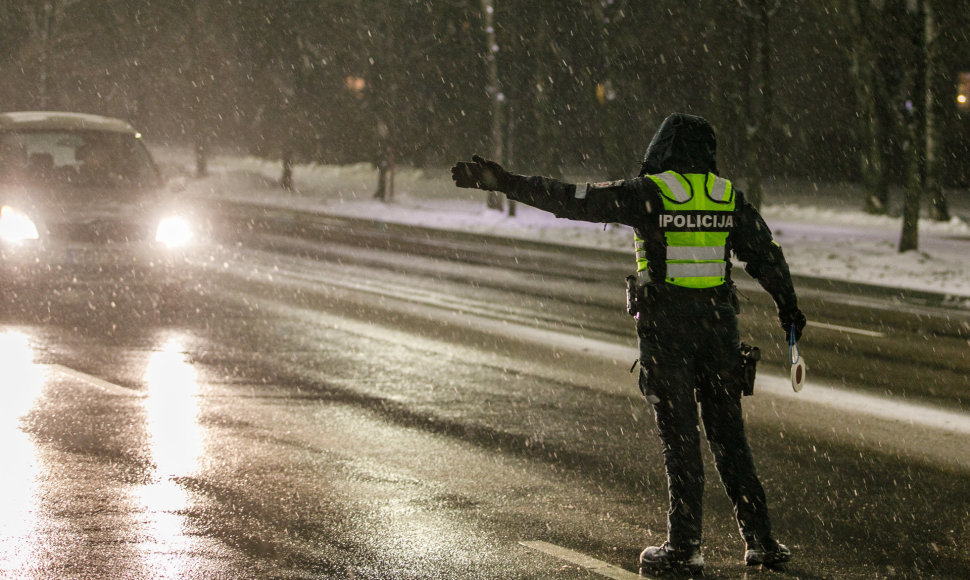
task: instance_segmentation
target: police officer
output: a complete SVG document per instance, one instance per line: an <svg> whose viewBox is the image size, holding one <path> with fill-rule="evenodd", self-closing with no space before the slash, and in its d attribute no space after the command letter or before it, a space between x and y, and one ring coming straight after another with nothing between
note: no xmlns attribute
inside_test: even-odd
<svg viewBox="0 0 970 580"><path fill-rule="evenodd" d="M702 117L677 113L665 119L650 142L637 179L576 185L538 176L529 177L508 173L497 163L474 156L471 162L458 162L451 170L456 186L504 192L509 198L569 219L630 225L635 231L638 299L634 308L639 340L640 390L654 407L668 480L669 503L667 540L660 546L646 547L639 559L642 573L684 572L701 573L704 563L701 551L704 477L698 423L702 420L719 475L733 505L745 546L745 564L775 567L789 560L792 553L773 536L764 491L757 476L742 422L741 397L744 381L737 318L738 308L731 276L731 251L774 299L785 338L798 340L807 321L799 309L786 259L759 213L728 180L720 176L716 162L716 137L712 126Z"/></svg>

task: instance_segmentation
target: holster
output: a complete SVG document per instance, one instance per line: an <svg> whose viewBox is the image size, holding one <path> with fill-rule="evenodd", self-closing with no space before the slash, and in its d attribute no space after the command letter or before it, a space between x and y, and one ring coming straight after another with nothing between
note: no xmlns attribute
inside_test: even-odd
<svg viewBox="0 0 970 580"><path fill-rule="evenodd" d="M744 396L753 396L756 373L756 367L761 355L759 348L742 342L740 344L739 351L741 359L741 374L740 379L741 383L741 394Z"/></svg>

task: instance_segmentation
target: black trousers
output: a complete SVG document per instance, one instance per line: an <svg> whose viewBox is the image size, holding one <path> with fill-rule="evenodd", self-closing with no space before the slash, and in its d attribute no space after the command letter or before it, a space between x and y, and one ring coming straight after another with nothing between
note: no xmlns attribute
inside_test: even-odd
<svg viewBox="0 0 970 580"><path fill-rule="evenodd" d="M678 316L676 310L660 310L654 315L641 315L638 325L641 363L640 386L646 392L652 391L659 399L654 408L663 450L669 491L668 540L676 547L700 545L702 538L702 500L704 485L704 473L700 439L701 421L723 485L733 505L741 534L749 546L757 545L771 537L771 527L763 488L758 478L744 428L741 405L742 380L737 319L732 305L708 306L706 315Z"/></svg>

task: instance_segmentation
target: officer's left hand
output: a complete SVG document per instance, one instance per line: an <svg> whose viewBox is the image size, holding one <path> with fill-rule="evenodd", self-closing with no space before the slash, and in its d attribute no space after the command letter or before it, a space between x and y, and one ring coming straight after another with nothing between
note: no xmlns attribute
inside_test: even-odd
<svg viewBox="0 0 970 580"><path fill-rule="evenodd" d="M786 341L791 342L794 334L794 343L801 339L802 332L807 323L806 317L799 309L795 308L794 310L787 312L780 313L779 316L781 324L786 333Z"/></svg>
<svg viewBox="0 0 970 580"><path fill-rule="evenodd" d="M497 191L505 191L508 184L510 174L496 162L484 159L478 155L473 155L472 162L458 162L451 170L453 179L457 187L468 188L474 188Z"/></svg>

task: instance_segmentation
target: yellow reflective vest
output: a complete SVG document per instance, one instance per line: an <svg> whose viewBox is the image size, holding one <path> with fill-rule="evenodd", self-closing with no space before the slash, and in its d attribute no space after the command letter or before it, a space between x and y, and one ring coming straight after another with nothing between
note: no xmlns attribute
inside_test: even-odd
<svg viewBox="0 0 970 580"><path fill-rule="evenodd" d="M666 282L673 285L694 289L712 288L724 284L727 270L727 238L734 225L735 198L731 182L712 173L702 174L679 174L671 170L660 174L645 176L655 182L660 189L663 209L657 220L666 242ZM648 282L648 261L644 240L635 234L638 278L642 284Z"/></svg>

